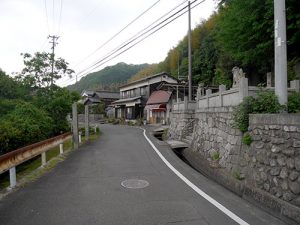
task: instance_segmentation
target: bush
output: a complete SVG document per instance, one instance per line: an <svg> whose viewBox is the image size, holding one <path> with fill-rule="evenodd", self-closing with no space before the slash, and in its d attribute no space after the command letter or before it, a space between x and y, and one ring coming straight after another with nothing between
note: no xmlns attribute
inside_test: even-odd
<svg viewBox="0 0 300 225"><path fill-rule="evenodd" d="M248 134L247 134L243 136L242 141L244 144L250 146L251 142L252 144L252 139L250 135Z"/></svg>
<svg viewBox="0 0 300 225"><path fill-rule="evenodd" d="M300 113L300 92L296 93L294 93L288 97L288 106L287 104L288 112L291 113Z"/></svg>
<svg viewBox="0 0 300 225"><path fill-rule="evenodd" d="M278 101L277 97L274 92L266 91L260 91L255 98L251 96L244 98L243 102L238 105L234 110L233 115L234 122L233 126L236 128L240 129L242 132L246 132L248 130L249 122L249 114L254 113L278 113L285 108L283 107L285 106L281 106Z"/></svg>
<svg viewBox="0 0 300 225"><path fill-rule="evenodd" d="M10 113L3 117L0 123L0 148L2 154L18 148L44 140L52 136L53 124L53 120L49 117L47 113L40 109L29 103L25 103L16 105L14 110Z"/></svg>

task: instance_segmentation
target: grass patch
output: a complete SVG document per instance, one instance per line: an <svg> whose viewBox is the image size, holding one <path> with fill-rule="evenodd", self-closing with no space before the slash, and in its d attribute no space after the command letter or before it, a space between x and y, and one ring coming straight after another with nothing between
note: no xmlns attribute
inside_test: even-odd
<svg viewBox="0 0 300 225"><path fill-rule="evenodd" d="M242 142L246 145L250 146L252 142L252 139L250 135L249 134L245 134L242 139Z"/></svg>
<svg viewBox="0 0 300 225"><path fill-rule="evenodd" d="M218 161L220 158L220 153L216 151L214 151L211 155L211 156L214 161Z"/></svg>

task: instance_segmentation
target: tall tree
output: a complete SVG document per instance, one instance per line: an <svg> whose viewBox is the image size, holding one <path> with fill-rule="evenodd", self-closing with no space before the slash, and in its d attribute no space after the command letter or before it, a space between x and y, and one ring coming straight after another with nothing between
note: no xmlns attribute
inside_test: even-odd
<svg viewBox="0 0 300 225"><path fill-rule="evenodd" d="M22 71L20 77L23 81L30 85L34 87L50 87L52 83L61 78L61 77L66 75L71 76L75 72L67 66L69 65L63 58L54 59L53 67L53 74L52 71L52 66L53 54L44 52L37 52L33 55L26 53L20 55L23 55L23 60L25 67Z"/></svg>

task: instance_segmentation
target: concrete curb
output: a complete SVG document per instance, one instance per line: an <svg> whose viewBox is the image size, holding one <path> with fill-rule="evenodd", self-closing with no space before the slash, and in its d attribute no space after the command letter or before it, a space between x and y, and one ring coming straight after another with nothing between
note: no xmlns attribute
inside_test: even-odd
<svg viewBox="0 0 300 225"><path fill-rule="evenodd" d="M216 182L228 189L242 198L250 202L258 207L263 209L278 218L289 224L300 224L300 208L293 205L289 203L275 197L264 191L249 185L232 177L228 172L221 168L212 168L208 161L202 157L199 153L193 151L189 148L185 148L180 153L185 159L192 167Z"/></svg>

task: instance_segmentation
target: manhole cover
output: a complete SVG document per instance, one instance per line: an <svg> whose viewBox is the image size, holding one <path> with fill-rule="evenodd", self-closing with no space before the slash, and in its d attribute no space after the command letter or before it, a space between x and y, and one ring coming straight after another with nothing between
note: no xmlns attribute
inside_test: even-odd
<svg viewBox="0 0 300 225"><path fill-rule="evenodd" d="M127 179L129 180L125 180L121 182L121 185L126 188L136 189L143 188L147 187L149 184L150 183L145 180L133 179Z"/></svg>

